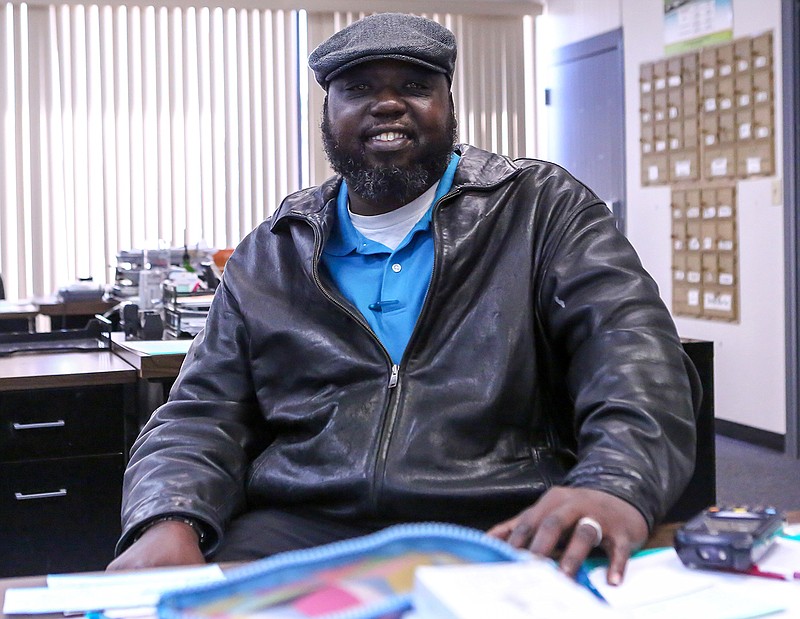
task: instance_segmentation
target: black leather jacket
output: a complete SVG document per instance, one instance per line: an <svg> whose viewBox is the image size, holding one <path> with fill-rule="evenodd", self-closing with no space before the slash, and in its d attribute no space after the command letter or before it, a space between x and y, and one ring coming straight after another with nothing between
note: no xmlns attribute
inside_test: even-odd
<svg viewBox="0 0 800 619"><path fill-rule="evenodd" d="M122 551L139 525L160 514L176 512L197 517L209 526L212 540L222 534L228 519L250 506L300 507L338 517L380 522L439 519L484 528L518 513L554 483L591 487L619 496L638 508L652 527L679 494L693 471L695 444L694 408L699 399L696 375L683 351L669 314L629 243L617 230L605 204L561 168L538 160L513 161L469 146L460 146L461 158L451 191L437 203L432 221L436 256L428 295L402 361L397 367L356 309L339 294L320 265L320 253L334 225L338 179L292 195L239 245L227 264L204 330L193 344L167 403L155 412L135 444L124 480Z"/></svg>

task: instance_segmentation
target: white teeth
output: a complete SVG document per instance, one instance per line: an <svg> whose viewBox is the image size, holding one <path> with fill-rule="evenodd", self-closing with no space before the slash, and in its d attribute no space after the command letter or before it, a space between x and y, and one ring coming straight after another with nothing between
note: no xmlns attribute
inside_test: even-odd
<svg viewBox="0 0 800 619"><path fill-rule="evenodd" d="M406 137L405 134L397 132L385 132L373 137L374 140L386 142L404 138Z"/></svg>

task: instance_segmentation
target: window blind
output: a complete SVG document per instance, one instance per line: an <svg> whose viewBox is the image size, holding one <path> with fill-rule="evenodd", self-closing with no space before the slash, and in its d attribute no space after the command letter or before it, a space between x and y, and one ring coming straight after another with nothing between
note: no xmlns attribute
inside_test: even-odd
<svg viewBox="0 0 800 619"><path fill-rule="evenodd" d="M0 4L0 266L9 298L48 294L79 277L93 276L97 282L112 281L116 253L122 249L154 247L160 240L174 246L203 242L214 248L234 245L276 207L282 197L299 187L296 11L219 8L170 8L162 6L38 5Z"/></svg>

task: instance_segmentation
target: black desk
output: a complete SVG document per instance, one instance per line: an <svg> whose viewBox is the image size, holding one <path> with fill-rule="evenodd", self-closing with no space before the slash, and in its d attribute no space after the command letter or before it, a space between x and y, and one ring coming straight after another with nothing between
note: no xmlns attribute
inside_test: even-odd
<svg viewBox="0 0 800 619"><path fill-rule="evenodd" d="M27 331L31 332L35 331L35 317L39 312L37 306L26 300L16 301L0 300L0 332L23 331Z"/></svg>
<svg viewBox="0 0 800 619"><path fill-rule="evenodd" d="M135 397L133 390L137 377L135 369L108 350L88 352L14 354L0 359L0 549L0 577L104 568L113 556L113 549L120 533L120 512L122 477L126 460L125 419Z"/></svg>
<svg viewBox="0 0 800 619"><path fill-rule="evenodd" d="M117 301L105 301L100 299L93 301L62 301L53 295L49 297L37 297L31 301L38 307L38 313L46 316L50 319L51 330L84 328L89 320L93 318L95 314L102 314L116 306Z"/></svg>

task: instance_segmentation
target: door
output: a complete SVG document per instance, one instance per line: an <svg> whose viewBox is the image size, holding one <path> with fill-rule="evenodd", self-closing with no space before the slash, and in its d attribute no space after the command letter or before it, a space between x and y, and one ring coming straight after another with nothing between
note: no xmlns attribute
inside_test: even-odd
<svg viewBox="0 0 800 619"><path fill-rule="evenodd" d="M625 231L625 133L623 41L622 28L559 48L554 53L546 96L548 132L548 155L551 160L561 165L596 192L614 212L620 230Z"/></svg>

